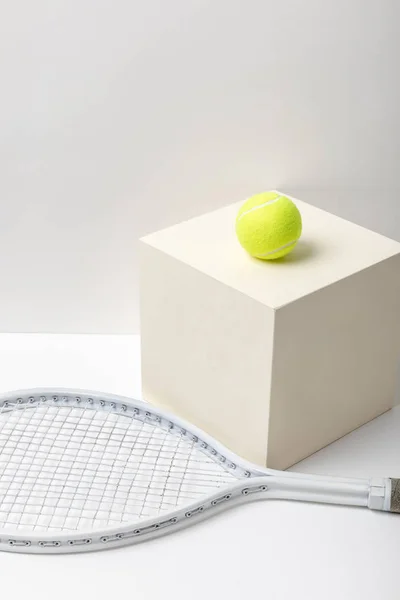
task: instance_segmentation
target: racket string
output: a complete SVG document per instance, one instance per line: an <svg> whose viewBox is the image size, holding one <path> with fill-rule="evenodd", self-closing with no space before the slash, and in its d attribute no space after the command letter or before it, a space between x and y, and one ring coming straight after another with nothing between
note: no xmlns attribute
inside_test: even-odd
<svg viewBox="0 0 400 600"><path fill-rule="evenodd" d="M5 437L5 447L2 448L2 454L9 455L5 451L11 444L11 450L17 448L19 444L24 450L22 456L19 452L19 461L24 467L22 471L16 461L11 456L5 470L10 478L8 487L3 492L4 498L9 501L1 505L1 510L5 507L9 507L9 513L1 511L0 514L7 524L19 526L23 514L33 516L34 513L29 512L26 508L29 496L24 494L26 478L28 476L34 460L35 455L33 451L31 457L27 454L32 451L31 446L31 442L19 443L26 437L24 428L17 425L10 433L9 437ZM28 405L27 403L22 407L17 407L19 419L19 421L23 421ZM20 484L20 493L17 495L18 484ZM13 505L12 498L16 498ZM24 498L25 502L18 502ZM26 476L23 475L26 471ZM36 407L31 409L35 410ZM32 460L27 459L32 458Z"/></svg>
<svg viewBox="0 0 400 600"><path fill-rule="evenodd" d="M193 501L215 489L232 482L235 477L201 450L194 442L184 437L175 429L171 431L140 419L108 409L100 410L88 404L81 405L26 404L10 407L2 406L0 412L0 527L41 531L69 531L105 527L157 515Z"/></svg>
<svg viewBox="0 0 400 600"><path fill-rule="evenodd" d="M93 488L89 487L86 494L80 500L83 504L82 513L78 518L77 528L79 529L88 516L87 508L85 512L86 505L90 502L90 495ZM97 435L93 440L93 446L87 458L87 464L89 464L97 447L101 430L100 427ZM98 475L101 464L101 460L107 449L105 444L96 469L88 471L95 481L97 475ZM79 489L82 485L83 479L88 470L89 469L81 469L81 475L76 484L76 488ZM67 512L63 523L61 526L61 530L65 525L68 518L71 518ZM105 413L106 417L102 425L106 425L111 413ZM69 472L70 474L76 463L75 457L74 459ZM91 415L91 421L94 417L94 411ZM87 409L88 403L86 403L84 411ZM114 427L110 433L110 437L111 437Z"/></svg>
<svg viewBox="0 0 400 600"><path fill-rule="evenodd" d="M19 462L12 457L10 469L14 469L14 477L21 473L20 477L27 473L22 482L21 491L12 507L13 519L8 518L7 525L29 525L35 530L39 520L43 523L51 520L49 514L54 517L60 515L61 511L62 495L59 488L65 487L66 477L57 479L56 474L61 466L63 457L54 451L57 446L56 442L60 433L60 420L57 408L43 405L41 410L42 416L36 421L34 412L29 414L30 418L24 426L25 413L17 413L17 421L10 436L12 441L14 430L21 433L19 440L25 439L25 451ZM69 428L73 433L77 430L78 419L70 418L71 427ZM64 408L64 413L67 412L66 417L71 417L73 408ZM43 503L32 501L34 498L41 499ZM38 410L38 404L29 410ZM26 498L24 503L19 502L20 498ZM30 460L26 460L31 452ZM59 480L60 485L56 485Z"/></svg>

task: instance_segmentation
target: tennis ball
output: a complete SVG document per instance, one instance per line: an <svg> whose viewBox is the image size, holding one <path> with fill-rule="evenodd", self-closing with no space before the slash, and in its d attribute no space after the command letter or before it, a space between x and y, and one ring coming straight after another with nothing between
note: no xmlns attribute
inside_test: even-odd
<svg viewBox="0 0 400 600"><path fill-rule="evenodd" d="M289 198L276 192L265 192L253 196L246 201L239 210L236 220L236 233L239 241L243 248L254 257L265 260L274 260L284 256L293 250L301 234L302 228L302 222L300 213L297 207Z"/></svg>

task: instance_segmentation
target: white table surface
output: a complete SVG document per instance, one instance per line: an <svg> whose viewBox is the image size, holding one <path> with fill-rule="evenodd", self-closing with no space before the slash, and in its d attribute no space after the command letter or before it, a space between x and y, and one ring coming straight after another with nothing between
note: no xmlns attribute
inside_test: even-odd
<svg viewBox="0 0 400 600"><path fill-rule="evenodd" d="M170 598L190 600L261 598L270 599L345 600L400 599L397 571L400 555L400 516L353 508L271 501L255 503L235 508L198 525L148 543L120 549L76 555L40 556L0 553L1 596L11 598L60 598L87 599L117 597L149 600ZM80 387L140 397L139 337L135 336L76 336L4 334L0 336L0 391L37 386ZM313 473L359 477L380 476L400 476L400 408L396 408L297 465L294 470Z"/></svg>

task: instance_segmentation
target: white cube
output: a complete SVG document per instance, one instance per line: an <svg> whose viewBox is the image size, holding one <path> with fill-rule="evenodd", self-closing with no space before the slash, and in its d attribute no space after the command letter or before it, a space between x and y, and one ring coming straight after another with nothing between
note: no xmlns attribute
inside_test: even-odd
<svg viewBox="0 0 400 600"><path fill-rule="evenodd" d="M391 408L393 402L400 349L400 244L293 198L303 217L303 236L294 251L280 261L263 261L251 258L237 242L234 226L240 204L234 204L147 236L141 240L141 318L143 391L146 400L169 409L205 430L244 458L274 468L286 468Z"/></svg>

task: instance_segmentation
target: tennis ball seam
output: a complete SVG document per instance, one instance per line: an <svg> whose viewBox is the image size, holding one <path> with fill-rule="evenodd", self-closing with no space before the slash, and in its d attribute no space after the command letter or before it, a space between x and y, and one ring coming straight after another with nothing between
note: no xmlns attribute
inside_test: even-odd
<svg viewBox="0 0 400 600"><path fill-rule="evenodd" d="M237 219L236 223L240 222L241 219L245 216L252 212L263 208L280 200L283 196L284 195L278 195L277 197L269 200L260 205L253 207L242 213L240 215Z"/></svg>
<svg viewBox="0 0 400 600"><path fill-rule="evenodd" d="M266 253L262 254L257 254L256 256L261 258L264 257L277 253L297 243L298 240L294 240L282 246L272 250Z"/></svg>

